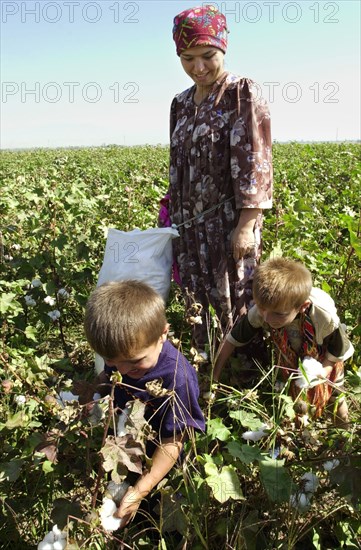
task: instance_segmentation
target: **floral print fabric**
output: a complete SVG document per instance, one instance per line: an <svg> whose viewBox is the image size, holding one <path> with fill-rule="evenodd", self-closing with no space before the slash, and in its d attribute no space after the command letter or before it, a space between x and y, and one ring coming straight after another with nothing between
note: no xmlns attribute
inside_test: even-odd
<svg viewBox="0 0 361 550"><path fill-rule="evenodd" d="M272 204L272 168L270 118L267 106L260 96L258 86L250 80L225 73L214 85L208 97L198 106L193 101L195 86L176 96L172 102L170 120L170 213L172 222L179 226L180 238L173 241L175 256L179 266L182 285L202 305L203 324L195 326L194 337L199 348L208 342L206 316L211 304L225 328L232 324L234 316L245 312L251 299L251 280L254 268L260 257L262 216L258 215L254 230L255 243L253 252L236 263L233 258L231 247L231 235L238 222L240 208L270 208Z"/></svg>
<svg viewBox="0 0 361 550"><path fill-rule="evenodd" d="M173 34L173 38L176 44L177 55L190 48L197 46L213 46L219 48L225 53L227 48L227 26L225 17L214 5L206 5L201 7L192 8L184 11L174 18Z"/></svg>

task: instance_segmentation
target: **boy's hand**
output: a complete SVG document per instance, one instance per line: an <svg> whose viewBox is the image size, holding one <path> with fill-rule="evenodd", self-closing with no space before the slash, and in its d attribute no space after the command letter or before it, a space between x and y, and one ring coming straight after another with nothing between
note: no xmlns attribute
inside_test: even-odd
<svg viewBox="0 0 361 550"><path fill-rule="evenodd" d="M133 517L137 511L143 497L136 488L131 486L128 489L121 501L116 513L115 512L115 516L123 519L122 526L126 526Z"/></svg>

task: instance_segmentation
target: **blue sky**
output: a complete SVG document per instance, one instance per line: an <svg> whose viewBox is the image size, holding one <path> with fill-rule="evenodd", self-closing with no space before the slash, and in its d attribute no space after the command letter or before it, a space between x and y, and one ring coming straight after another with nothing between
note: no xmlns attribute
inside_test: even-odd
<svg viewBox="0 0 361 550"><path fill-rule="evenodd" d="M168 119L170 103L174 95L193 84L184 72L176 55L171 33L173 17L182 10L202 3L173 0L153 1L83 0L29 1L1 0L1 148L108 145L113 144L126 145L168 143ZM228 71L256 80L271 108L273 139L277 141L296 140L333 140L360 139L360 0L316 1L261 0L257 1L240 0L229 2L207 2L217 5L227 17L229 29L229 46L225 60Z"/></svg>

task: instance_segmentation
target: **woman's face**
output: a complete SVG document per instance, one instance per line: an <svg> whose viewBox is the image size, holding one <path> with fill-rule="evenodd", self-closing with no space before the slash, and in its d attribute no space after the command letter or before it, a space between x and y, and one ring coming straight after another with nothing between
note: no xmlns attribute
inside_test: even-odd
<svg viewBox="0 0 361 550"><path fill-rule="evenodd" d="M217 48L210 46L198 46L193 48L190 48L181 53L180 57L183 68L186 73L195 83L199 87L204 87L208 88L212 86L217 79L224 73L224 53Z"/></svg>

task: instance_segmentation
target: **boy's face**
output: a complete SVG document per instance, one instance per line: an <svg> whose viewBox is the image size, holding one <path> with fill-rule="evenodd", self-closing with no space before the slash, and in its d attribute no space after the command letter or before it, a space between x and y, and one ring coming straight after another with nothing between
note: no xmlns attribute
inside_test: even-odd
<svg viewBox="0 0 361 550"><path fill-rule="evenodd" d="M151 369L157 364L162 348L163 344L165 341L167 332L165 332L156 342L148 347L141 349L131 357L125 357L119 356L115 358L104 358L107 365L112 367L116 367L121 374L137 380L143 377L145 373Z"/></svg>
<svg viewBox="0 0 361 550"><path fill-rule="evenodd" d="M264 308L257 304L260 313L266 323L275 329L279 329L288 325L296 318L297 314L305 309L310 302L306 301L300 308L285 308L275 307L274 309L268 308Z"/></svg>

